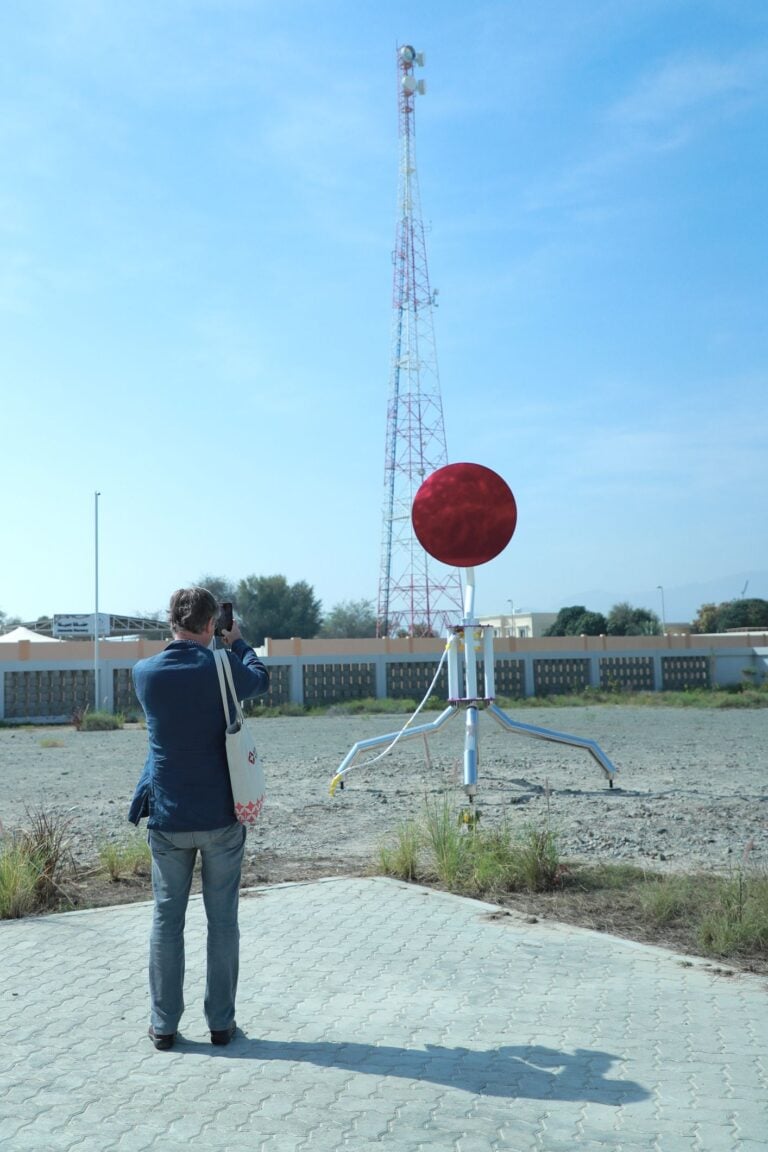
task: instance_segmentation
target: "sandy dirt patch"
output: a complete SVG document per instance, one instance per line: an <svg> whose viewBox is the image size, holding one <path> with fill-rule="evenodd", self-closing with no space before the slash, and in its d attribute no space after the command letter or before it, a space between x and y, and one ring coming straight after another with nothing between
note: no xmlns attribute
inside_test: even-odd
<svg viewBox="0 0 768 1152"><path fill-rule="evenodd" d="M632 862L667 870L698 868L725 870L739 862L749 844L751 862L768 867L768 711L598 707L518 710L511 714L518 720L596 739L620 771L613 789L587 752L506 733L487 714L480 717L478 806L485 826L507 818L515 825L548 817L560 836L561 855L576 859ZM424 801L461 781L464 742L463 717L457 716L430 738L428 759L421 739L404 743L376 765L352 769L345 789L330 798L328 782L354 742L398 729L405 718L334 716L262 719L253 722L268 778L268 804L256 829L247 838L252 875L266 881L365 869L375 856L378 844L406 818L421 815ZM25 809L42 807L69 815L76 859L84 864L94 858L99 844L128 835L127 809L144 760L147 734L138 727L107 733L80 733L70 728L0 729L0 817L6 830L25 824Z"/></svg>

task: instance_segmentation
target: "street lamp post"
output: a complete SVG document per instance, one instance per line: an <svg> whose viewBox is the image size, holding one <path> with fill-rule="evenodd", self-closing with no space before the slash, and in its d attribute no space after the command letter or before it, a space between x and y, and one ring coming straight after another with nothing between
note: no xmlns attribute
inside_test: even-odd
<svg viewBox="0 0 768 1152"><path fill-rule="evenodd" d="M95 581L94 632L94 708L97 712L99 708L99 675L100 671L99 662L99 555L98 528L99 500L100 492L96 491L94 495L94 547Z"/></svg>
<svg viewBox="0 0 768 1152"><path fill-rule="evenodd" d="M662 627L662 634L666 636L666 622L665 613L664 590L663 585L658 585L657 588L661 595L661 605Z"/></svg>

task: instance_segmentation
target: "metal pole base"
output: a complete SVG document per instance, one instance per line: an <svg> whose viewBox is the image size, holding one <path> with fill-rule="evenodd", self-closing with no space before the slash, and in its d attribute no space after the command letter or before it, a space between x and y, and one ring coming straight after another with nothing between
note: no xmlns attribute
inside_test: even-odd
<svg viewBox="0 0 768 1152"><path fill-rule="evenodd" d="M361 753L381 746L428 735L435 731L465 706L467 714L465 734L464 773L464 789L471 803L477 791L478 767L477 742L477 728L478 706L483 706L500 726L512 733L586 749L599 765L612 788L617 771L612 762L596 742L590 739L515 721L499 708L494 701L474 699L470 701L452 701L434 721L397 733L390 733L357 742L343 760L331 782L330 792L333 796L338 787L343 785L343 777ZM462 819L462 823L475 824L479 818L478 812L470 818ZM462 811L472 813L475 809L469 808Z"/></svg>

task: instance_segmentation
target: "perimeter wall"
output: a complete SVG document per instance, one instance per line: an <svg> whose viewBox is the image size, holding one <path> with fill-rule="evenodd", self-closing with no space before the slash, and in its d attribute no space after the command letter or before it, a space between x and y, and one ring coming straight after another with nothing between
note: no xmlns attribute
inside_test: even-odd
<svg viewBox="0 0 768 1152"><path fill-rule="evenodd" d="M508 638L494 640L496 696L518 698L578 692L588 687L624 691L637 690L658 691L699 687L725 687L768 679L768 633L642 637ZM270 691L258 701L267 706L291 702L310 706L371 697L422 699L432 681L446 642L442 638L391 640L266 640L263 658L271 673ZM15 644L0 644L0 721L31 722L68 722L75 711L94 707L94 655L92 642L35 643L23 640ZM131 669L137 661L162 650L164 642L142 640L99 643L99 709L131 715L140 711L132 689ZM445 665L432 692L443 700L448 695ZM483 667L480 660L478 682L482 684Z"/></svg>

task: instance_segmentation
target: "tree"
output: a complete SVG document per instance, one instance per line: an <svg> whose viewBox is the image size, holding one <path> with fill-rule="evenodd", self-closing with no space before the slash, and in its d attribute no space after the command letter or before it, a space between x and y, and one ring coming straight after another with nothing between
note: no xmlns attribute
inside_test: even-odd
<svg viewBox="0 0 768 1152"><path fill-rule="evenodd" d="M602 635L606 633L607 623L605 617L600 613L589 611L582 604L561 608L554 623L544 631L543 636L550 636Z"/></svg>
<svg viewBox="0 0 768 1152"><path fill-rule="evenodd" d="M585 606L571 606L561 608L558 613L555 621L543 633L544 636L563 636L576 634L571 630L576 620L582 617L586 612Z"/></svg>
<svg viewBox="0 0 768 1152"><path fill-rule="evenodd" d="M702 634L717 632L717 606L713 603L706 603L701 605L695 618L692 623L692 632Z"/></svg>
<svg viewBox="0 0 768 1152"><path fill-rule="evenodd" d="M577 622L577 635L583 635L594 636L605 635L607 632L607 623L606 618L602 613L591 611L587 611Z"/></svg>
<svg viewBox="0 0 768 1152"><path fill-rule="evenodd" d="M645 608L634 608L627 602L620 602L613 606L607 618L607 634L617 636L659 635L662 631L658 616L650 610Z"/></svg>
<svg viewBox="0 0 768 1152"><path fill-rule="evenodd" d="M768 601L756 598L734 600L721 605L718 617L719 630L724 631L737 628L747 628L762 629L768 627Z"/></svg>
<svg viewBox="0 0 768 1152"><path fill-rule="evenodd" d="M196 582L196 586L207 589L217 600L220 603L224 601L235 602L236 598L236 584L227 578L210 575L204 575Z"/></svg>
<svg viewBox="0 0 768 1152"><path fill-rule="evenodd" d="M330 638L367 638L376 636L376 615L372 600L361 599L356 601L351 600L338 602L323 620L319 635Z"/></svg>
<svg viewBox="0 0 768 1152"><path fill-rule="evenodd" d="M760 630L768 627L768 601L758 598L748 598L722 602L718 605L710 604L702 605L692 626L692 630L697 633L722 632L732 629L749 628Z"/></svg>
<svg viewBox="0 0 768 1152"><path fill-rule="evenodd" d="M316 636L320 628L322 607L321 602L315 597L313 589L303 580L290 586L283 575L265 576L250 575L239 581L233 599L247 640L256 646L262 645L266 637L275 639L296 637L309 638Z"/></svg>
<svg viewBox="0 0 768 1152"><path fill-rule="evenodd" d="M1 610L0 611L0 634L1 634L20 624L21 622L20 618L15 616L10 616Z"/></svg>

